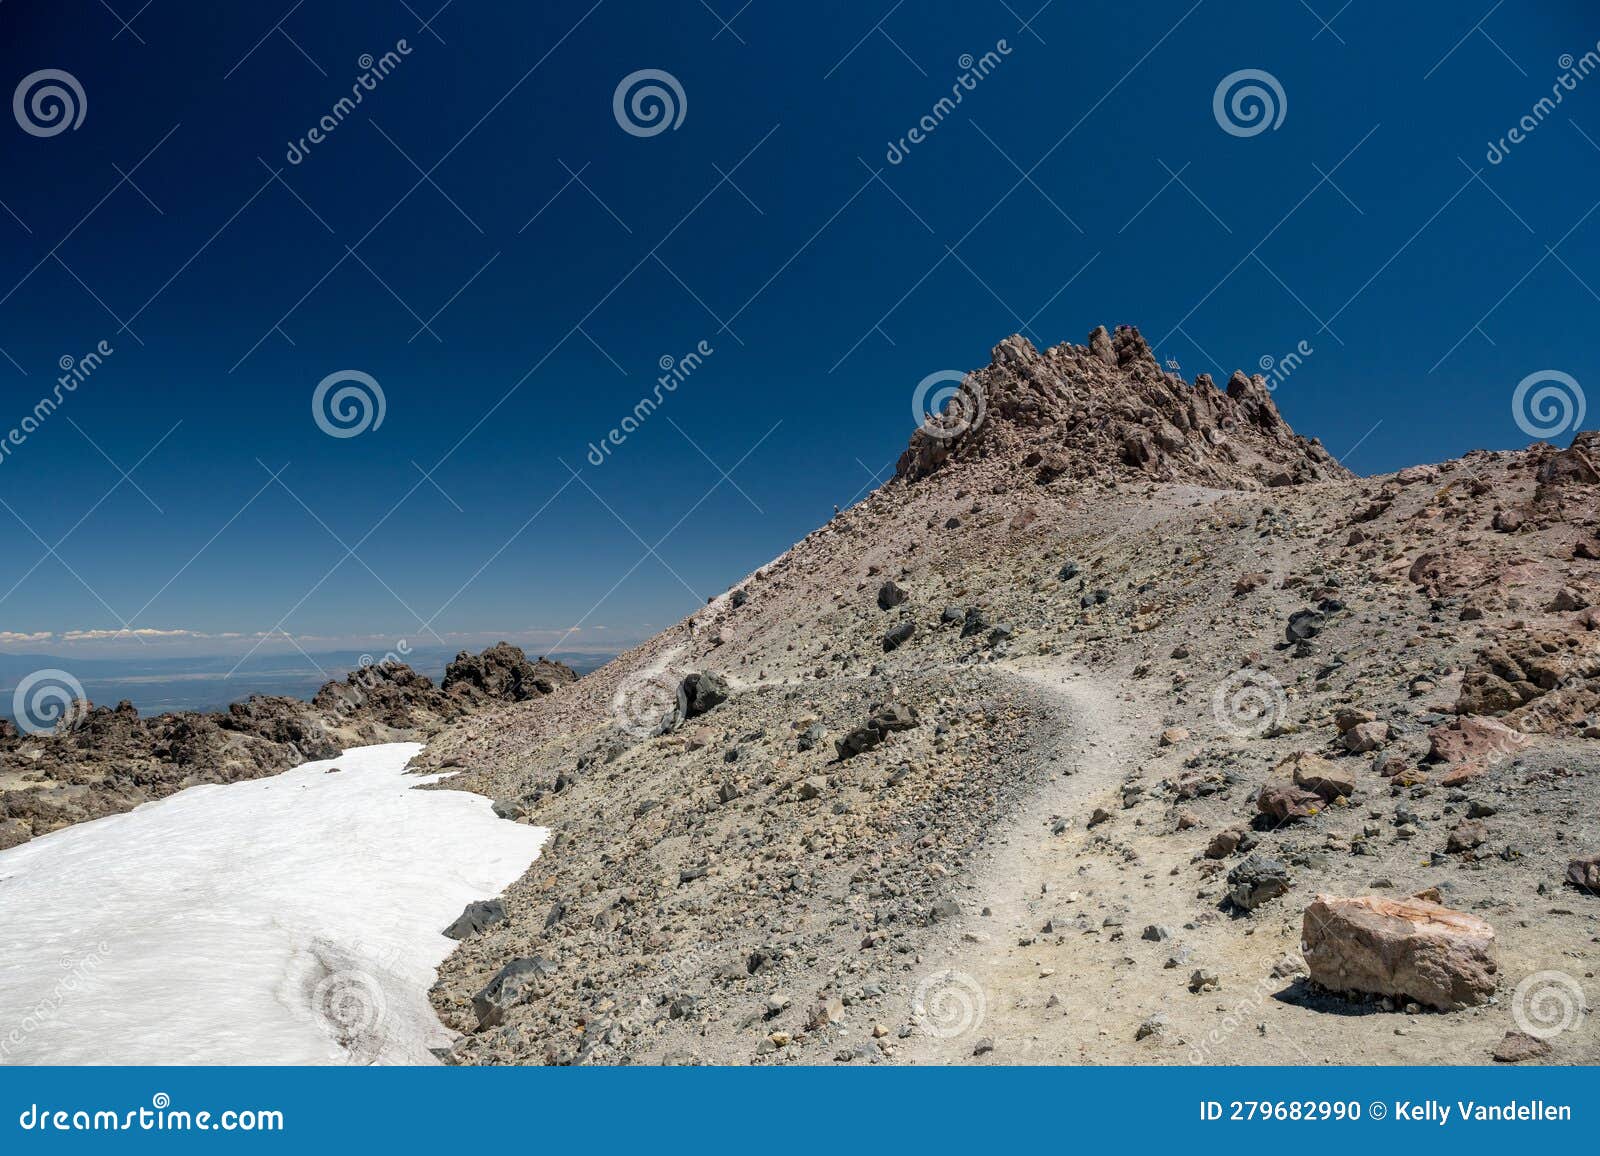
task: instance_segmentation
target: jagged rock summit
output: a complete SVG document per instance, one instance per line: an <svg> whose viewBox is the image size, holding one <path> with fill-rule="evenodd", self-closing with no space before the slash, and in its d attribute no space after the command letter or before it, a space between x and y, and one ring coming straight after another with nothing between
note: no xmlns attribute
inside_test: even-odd
<svg viewBox="0 0 1600 1156"><path fill-rule="evenodd" d="M1352 477L1316 440L1297 436L1279 414L1266 379L1236 371L1223 391L1204 373L1190 383L1162 368L1136 327L1120 325L1113 334L1101 326L1089 335L1087 345L1060 344L1042 352L1020 334L1008 337L993 349L991 364L968 375L940 413L930 416L898 461L897 476L912 483L952 462L1013 453L1042 485L1063 477L1081 480L1126 477L1168 482L1184 481L1224 488L1254 489Z"/></svg>

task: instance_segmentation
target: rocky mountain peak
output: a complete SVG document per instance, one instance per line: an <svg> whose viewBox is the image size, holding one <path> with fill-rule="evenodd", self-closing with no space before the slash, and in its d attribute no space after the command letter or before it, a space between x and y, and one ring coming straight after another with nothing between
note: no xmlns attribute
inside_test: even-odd
<svg viewBox="0 0 1600 1156"><path fill-rule="evenodd" d="M914 434L896 469L899 477L914 483L951 462L1011 454L1043 484L1064 476L1081 480L1122 477L1248 489L1351 477L1316 440L1297 436L1279 414L1266 378L1235 372L1223 390L1205 373L1188 382L1163 368L1135 326L1119 326L1112 332L1101 326L1090 333L1085 345L1062 344L1040 351L1023 335L1011 335L993 349L989 366L972 372L942 399L943 405Z"/></svg>

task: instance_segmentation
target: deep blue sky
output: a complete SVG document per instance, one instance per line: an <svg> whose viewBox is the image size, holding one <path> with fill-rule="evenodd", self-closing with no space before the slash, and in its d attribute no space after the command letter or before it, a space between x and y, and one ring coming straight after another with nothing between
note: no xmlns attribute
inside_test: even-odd
<svg viewBox="0 0 1600 1156"><path fill-rule="evenodd" d="M1583 3L1095 2L992 0L853 3L545 1L535 5L400 0L270 7L131 0L6 0L0 7L4 91L45 67L71 72L87 95L83 124L48 138L0 124L1 431L50 392L59 359L111 343L106 364L1 463L0 627L12 648L63 652L68 632L143 628L245 636L161 643L215 652L277 628L315 648L330 639L471 638L584 626L568 647L649 633L785 548L885 474L911 430L911 392L929 372L978 367L1007 333L1079 341L1097 323L1133 322L1188 374L1253 366L1306 340L1315 351L1276 394L1288 419L1362 473L1529 441L1510 415L1515 383L1545 368L1596 381L1600 76L1587 78L1498 165L1484 155L1600 37L1600 15ZM345 368L372 374L387 399L382 427L342 440L319 431L309 403L319 380ZM641 68L671 72L687 96L680 127L646 138L623 132L612 112L617 82ZM1282 124L1252 137L1224 133L1212 111L1218 81L1241 68L1271 72L1287 96ZM602 467L585 457L675 358L705 341L716 351ZM380 55L404 38L411 53L298 165L284 155L357 81L362 53ZM1004 39L1010 52L899 165L884 154L957 82L963 53L980 56Z"/></svg>

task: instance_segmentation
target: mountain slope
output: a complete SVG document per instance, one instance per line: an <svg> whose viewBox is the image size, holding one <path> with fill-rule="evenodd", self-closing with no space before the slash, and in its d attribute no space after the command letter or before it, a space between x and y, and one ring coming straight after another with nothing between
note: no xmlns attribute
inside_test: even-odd
<svg viewBox="0 0 1600 1156"><path fill-rule="evenodd" d="M456 1062L1458 1062L1483 1062L1516 1019L1510 991L1527 977L1560 971L1578 986L1598 914L1592 893L1561 889L1569 858L1600 852L1593 739L1600 734L1596 615L1599 435L1359 479L1283 425L1264 382L1236 375L1226 392L1162 375L1134 330L1097 331L1086 346L1040 352L1012 337L912 441L896 478L683 622L570 687L445 729L420 761L463 768L462 784L498 798L502 814L555 829L544 858L504 896L507 918L468 939L442 969L434 1004L460 1039ZM1310 984L1297 957L1301 912L1314 893L1408 895L1425 889L1499 929L1500 1003L1439 1016L1333 994ZM1551 1040L1558 1060L1600 1060L1592 1040L1570 1033ZM1295 769L1335 800L1308 808Z"/></svg>

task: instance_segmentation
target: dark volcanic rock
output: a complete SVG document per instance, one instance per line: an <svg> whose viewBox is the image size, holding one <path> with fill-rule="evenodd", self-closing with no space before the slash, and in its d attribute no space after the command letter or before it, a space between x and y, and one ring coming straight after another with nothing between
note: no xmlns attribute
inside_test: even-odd
<svg viewBox="0 0 1600 1156"><path fill-rule="evenodd" d="M482 901L476 901L469 903L458 918L441 933L448 937L457 940L465 939L494 924L505 921L506 913L502 902L497 899Z"/></svg>
<svg viewBox="0 0 1600 1156"><path fill-rule="evenodd" d="M727 700L731 692L727 681L715 672L697 672L686 676L680 686L679 697L685 718L693 718L706 713Z"/></svg>
<svg viewBox="0 0 1600 1156"><path fill-rule="evenodd" d="M541 658L531 663L520 648L501 641L477 655L462 650L446 669L441 688L445 693L473 698L485 697L500 702L520 702L551 693L563 685L576 681L577 675L564 664Z"/></svg>

